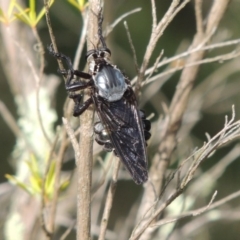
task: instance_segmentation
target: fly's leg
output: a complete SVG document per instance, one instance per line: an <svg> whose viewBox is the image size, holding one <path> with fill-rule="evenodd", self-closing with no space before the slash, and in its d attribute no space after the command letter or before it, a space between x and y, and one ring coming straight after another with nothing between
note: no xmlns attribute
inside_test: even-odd
<svg viewBox="0 0 240 240"><path fill-rule="evenodd" d="M85 102L81 103L80 104L82 97L82 95L80 94L69 94L69 98L73 99L74 103L75 103L74 107L73 116L75 116L76 117L81 115L93 102L92 98L87 99Z"/></svg>
<svg viewBox="0 0 240 240"><path fill-rule="evenodd" d="M82 96L83 95L74 93L74 91L81 89L85 89L88 85L88 83L84 84L86 85L80 85L85 83L78 82L67 86L66 84L66 88L69 92L68 97L72 99L73 99L74 103L75 103L73 112L73 116L75 116L76 117L81 115L93 102L92 98L87 99L85 102L81 103Z"/></svg>
<svg viewBox="0 0 240 240"><path fill-rule="evenodd" d="M142 110L138 111L140 112L140 119L141 117L144 132L144 136L146 141L150 139L151 135L150 131L151 129L151 123L150 121L146 119L145 112Z"/></svg>
<svg viewBox="0 0 240 240"><path fill-rule="evenodd" d="M59 71L61 74L67 78L66 83L66 90L71 91L75 91L87 88L87 87L91 86L92 82L92 78L90 74L76 70L73 69L73 65L71 59L67 56L61 53L54 52L52 45L51 44L48 48L50 54L55 57L55 58L60 59L65 61L68 67L68 70L65 70ZM84 82L80 82L72 83L70 82L74 79L74 75L75 76L85 79L90 79L90 81L86 83Z"/></svg>
<svg viewBox="0 0 240 240"><path fill-rule="evenodd" d="M65 87L69 94L68 93L69 98L73 99L75 104L74 109L73 116L78 116L82 114L93 102L91 98L90 98L83 103L81 104L80 102L82 98L82 95L74 93L75 91L82 90L86 88L94 86L93 85L93 81L91 75L87 73L76 70L73 69L73 65L70 58L63 54L54 52L52 45L51 44L48 48L50 54L54 56L54 57L65 61L68 67L68 70L59 71L61 74L67 78L66 80ZM90 81L86 82L79 81L71 83L74 78L74 76L76 76L85 79L90 79L88 80Z"/></svg>

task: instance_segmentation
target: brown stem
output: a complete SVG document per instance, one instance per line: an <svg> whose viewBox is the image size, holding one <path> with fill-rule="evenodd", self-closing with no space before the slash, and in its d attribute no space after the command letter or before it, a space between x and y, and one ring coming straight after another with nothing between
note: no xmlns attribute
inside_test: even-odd
<svg viewBox="0 0 240 240"><path fill-rule="evenodd" d="M80 137L80 158L76 159L78 180L77 185L77 190L78 194L77 199L77 240L84 239L88 240L91 236L91 192L92 170L92 166L93 148L92 150L93 142L93 120L94 112L92 109L88 109L81 115L80 122L82 129ZM97 37L98 24L98 20L96 16L100 9L100 0L89 0L89 16L87 42L87 47L89 51L93 46L97 46L98 39ZM90 97L88 95L88 89L85 92L84 100Z"/></svg>
<svg viewBox="0 0 240 240"><path fill-rule="evenodd" d="M108 190L107 198L106 201L104 211L101 222L100 232L98 240L103 240L107 237L105 236L106 234L107 226L109 221L110 213L112 208L113 200L115 193L116 190L118 173L120 165L120 161L119 159L115 159L115 166L114 170L111 184Z"/></svg>

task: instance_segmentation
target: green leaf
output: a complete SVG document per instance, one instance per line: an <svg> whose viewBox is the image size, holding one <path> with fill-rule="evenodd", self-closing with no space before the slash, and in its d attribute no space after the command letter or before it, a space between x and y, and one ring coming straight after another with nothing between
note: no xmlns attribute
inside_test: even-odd
<svg viewBox="0 0 240 240"><path fill-rule="evenodd" d="M30 159L31 160L27 161L26 162L33 176L37 179L39 178L41 174L40 173L37 159L36 158L33 154L32 156L31 154Z"/></svg>
<svg viewBox="0 0 240 240"><path fill-rule="evenodd" d="M30 22L31 24L31 19L29 17L27 13L28 12L30 11L30 8L23 9L20 5L16 3L15 6L19 12L20 13L18 13L13 14L20 20L27 24L27 25L31 25Z"/></svg>
<svg viewBox="0 0 240 240"><path fill-rule="evenodd" d="M87 0L68 0L68 2L78 9L79 10L81 11L79 12L83 12L88 4L89 3L85 1Z"/></svg>
<svg viewBox="0 0 240 240"><path fill-rule="evenodd" d="M14 7L15 6L19 12L14 15L20 20L26 24L32 27L33 28L35 28L39 21L41 20L45 13L45 8L42 8L38 15L36 12L36 0L30 0L29 3L29 8L25 9L22 8L19 4L15 3ZM50 7L54 2L54 0L51 0L50 3Z"/></svg>
<svg viewBox="0 0 240 240"><path fill-rule="evenodd" d="M11 0L9 5L8 8L7 13L5 13L0 7L0 21L6 24L8 24L14 20L15 19L17 18L13 17L13 10L15 6L16 2L15 0Z"/></svg>
<svg viewBox="0 0 240 240"><path fill-rule="evenodd" d="M34 193L41 193L41 179L39 178L33 177L35 176L30 176L30 179L31 187Z"/></svg>
<svg viewBox="0 0 240 240"><path fill-rule="evenodd" d="M8 8L8 13L7 11L8 16L11 16L13 12L14 6L15 8L16 0L11 0L11 1Z"/></svg>
<svg viewBox="0 0 240 240"><path fill-rule="evenodd" d="M56 162L54 161L52 161L49 169L49 172L48 172L45 184L45 191L48 196L52 196L53 191L54 187L55 180L56 174L55 175L56 166Z"/></svg>
<svg viewBox="0 0 240 240"><path fill-rule="evenodd" d="M27 192L32 195L33 193L29 187L25 184L19 180L14 176L7 174L5 174L5 177L14 184L18 186Z"/></svg>
<svg viewBox="0 0 240 240"><path fill-rule="evenodd" d="M36 17L35 4L35 0L30 0L29 8L30 7L29 17L33 23L34 21L35 23Z"/></svg>
<svg viewBox="0 0 240 240"><path fill-rule="evenodd" d="M64 191L69 185L70 181L68 180L66 180L62 182L60 186L60 191Z"/></svg>
<svg viewBox="0 0 240 240"><path fill-rule="evenodd" d="M5 17L3 10L0 8L0 19L4 19Z"/></svg>
<svg viewBox="0 0 240 240"><path fill-rule="evenodd" d="M31 155L29 160L26 163L29 169L30 174L29 175L29 181L28 179L29 184L26 184L17 179L16 177L8 174L5 175L7 179L26 191L27 192L32 195L37 195L35 194L41 195L42 193L43 176L39 170L40 169L39 162L36 157L37 156ZM55 185L56 175L56 161L52 160L47 173L44 189L44 191L46 199L52 199L53 194ZM69 179L64 181L60 183L60 189L58 190L62 191L64 190L68 187L69 183Z"/></svg>

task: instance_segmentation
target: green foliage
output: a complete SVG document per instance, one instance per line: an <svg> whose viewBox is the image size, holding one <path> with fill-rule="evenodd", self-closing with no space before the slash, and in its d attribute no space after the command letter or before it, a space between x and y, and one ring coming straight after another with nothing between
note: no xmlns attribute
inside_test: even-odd
<svg viewBox="0 0 240 240"><path fill-rule="evenodd" d="M68 2L78 9L79 9L80 12L84 12L85 8L88 6L88 2L85 0L68 0Z"/></svg>
<svg viewBox="0 0 240 240"><path fill-rule="evenodd" d="M7 179L28 193L34 196L39 195L39 196L42 194L43 190L42 191L42 186L44 182L44 176L40 171L41 168L38 163L39 163L34 155L32 155L30 159L31 160L26 161L26 163L30 172L29 179L28 183L23 182L18 179L14 176L7 174L5 175ZM55 173L56 165L56 161L52 160L50 165L49 168L48 172L45 177L44 192L44 199L48 201L52 199L54 190L55 180L56 175ZM66 189L69 184L69 180L64 180L60 185L60 191L62 191Z"/></svg>
<svg viewBox="0 0 240 240"><path fill-rule="evenodd" d="M29 0L29 7L25 8L18 4L16 0L10 0L9 6L7 12L5 13L0 7L0 21L6 24L7 25L9 25L13 20L18 19L25 23L33 28L35 28L39 21L41 20L45 13L45 8L42 8L40 12L37 15L36 10L36 0ZM54 2L54 0L50 0L49 6L51 6ZM15 13L14 11L15 9Z"/></svg>
<svg viewBox="0 0 240 240"><path fill-rule="evenodd" d="M16 19L16 17L15 17L13 12L16 2L16 0L10 0L10 1L7 12L5 13L0 7L0 21L7 25L9 25L12 21Z"/></svg>
<svg viewBox="0 0 240 240"><path fill-rule="evenodd" d="M24 9L17 3L15 3L15 6L19 12L20 13L16 13L15 15L18 19L22 21L33 28L35 28L39 21L41 20L45 13L45 8L42 8L40 12L37 15L36 10L35 1L37 0L29 0L29 8L25 9ZM49 6L51 6L54 2L54 0L51 0Z"/></svg>
<svg viewBox="0 0 240 240"><path fill-rule="evenodd" d="M10 0L7 12L4 12L0 7L0 21L7 25L9 25L13 20L18 19L28 25L32 28L35 28L39 22L43 17L45 13L45 9L44 6L38 14L36 11L36 0L29 0L29 5L27 8L23 8L17 1L18 0ZM81 13L84 12L88 4L87 0L68 0L68 2L78 9ZM50 0L49 5L50 7L54 2L54 0Z"/></svg>

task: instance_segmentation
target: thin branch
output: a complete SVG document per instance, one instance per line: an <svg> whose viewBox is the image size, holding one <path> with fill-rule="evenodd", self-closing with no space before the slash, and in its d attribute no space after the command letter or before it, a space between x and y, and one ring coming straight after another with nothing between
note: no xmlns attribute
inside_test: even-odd
<svg viewBox="0 0 240 240"><path fill-rule="evenodd" d="M24 141L28 149L28 151L33 153L34 151L34 149L29 142L27 138L20 128L19 127L16 121L10 112L2 101L0 101L0 114L6 123L13 133L17 138L22 138Z"/></svg>
<svg viewBox="0 0 240 240"><path fill-rule="evenodd" d="M203 34L204 30L203 25L202 10L202 0L195 0L195 11L196 21L197 33L199 34Z"/></svg>
<svg viewBox="0 0 240 240"><path fill-rule="evenodd" d="M173 56L175 57L168 58L157 64L157 68L159 68L165 65L170 64L180 59L188 56L193 53L203 51L213 50L219 48L221 48L229 46L236 45L240 44L240 39L236 39L234 40L228 40L230 41L216 43L205 46L200 46L203 44L201 44L198 46L180 54ZM145 73L145 75L147 75L151 73L153 71L154 67L150 67L152 68L147 69ZM137 77L136 77L130 82L133 84L135 84L137 79ZM226 54L223 54L222 56L221 54L219 58L220 58ZM163 76L165 75L164 71L163 73L162 72ZM153 82L151 81L153 80L149 79L150 82ZM218 62L220 60L218 59L217 59ZM216 57L218 57L217 55ZM208 63L207 61L206 63Z"/></svg>
<svg viewBox="0 0 240 240"><path fill-rule="evenodd" d="M75 160L79 159L80 154L79 147L79 143L78 143L73 130L70 125L67 119L63 117L62 120L68 135L73 147L75 155Z"/></svg>
<svg viewBox="0 0 240 240"><path fill-rule="evenodd" d="M72 222L74 223L70 224L72 225L68 227L61 237L60 240L65 240L70 233L73 228L74 230L74 228L76 225L76 220Z"/></svg>
<svg viewBox="0 0 240 240"><path fill-rule="evenodd" d="M112 154L114 153L110 154L109 155L104 161L101 159L99 159L101 157L98 157L98 160L100 163L103 170L102 170L103 172L101 177L98 181L98 185L93 189L92 190L92 196L91 200L92 202L94 198L99 189L103 186L105 182L109 177L108 176L109 171L110 173L109 168L110 170L112 162L114 159L114 155Z"/></svg>
<svg viewBox="0 0 240 240"><path fill-rule="evenodd" d="M151 0L152 10L152 20L153 22L152 27L152 31L154 31L156 29L157 25L157 20L156 7L155 0Z"/></svg>
<svg viewBox="0 0 240 240"><path fill-rule="evenodd" d="M163 204L146 220L141 224L140 224L138 229L132 233L130 240L138 239L141 235L150 225L158 215L162 213L167 206L176 198L180 195L192 179L193 178L197 168L201 163L209 157L209 155L224 144L233 140L240 137L240 120L233 123L235 114L233 109L233 112L231 120L225 124L224 128L218 133L207 142L209 143L204 144L202 148L201 148L192 155L181 164L178 169L180 169L189 159L194 157L194 161L188 171L181 183L179 188L173 192ZM229 132L231 137L229 139ZM231 197L229 198L226 199L232 199ZM238 196L237 194L233 196Z"/></svg>
<svg viewBox="0 0 240 240"><path fill-rule="evenodd" d="M216 191L215 191L209 203L206 207L203 208L193 212L192 216L197 216L209 210L211 205L212 205L212 204L216 197L218 192Z"/></svg>
<svg viewBox="0 0 240 240"><path fill-rule="evenodd" d="M221 63L225 61L231 60L240 56L240 51L236 52L237 51L233 51L228 53L216 56L217 57L205 58L205 59L193 62L183 65L178 66L170 69L162 73L158 74L151 78L146 81L143 82L142 85L145 85L157 80L158 80L164 77L177 71L179 71L183 69L199 65L207 64L215 62L219 62Z"/></svg>
<svg viewBox="0 0 240 240"><path fill-rule="evenodd" d="M58 140L58 134L56 134L56 136L51 148L50 153L48 158L46 167L45 168L45 172L43 176L42 182L41 197L41 224L43 229L46 234L46 237L50 239L51 239L52 234L53 233L49 231L46 223L44 214L45 206L45 187L47 176L49 172L50 166L53 159L53 155L55 150L56 144Z"/></svg>
<svg viewBox="0 0 240 240"><path fill-rule="evenodd" d="M209 185L209 184L213 186L214 186L216 181L221 177L226 170L226 169L232 162L236 160L239 156L240 145L238 144L236 145L235 145L233 149L216 164L210 169L207 171L206 171L197 177L197 179L189 186L188 191L191 196L196 195L199 190L202 186ZM211 189L210 187L209 190L205 190L205 196Z"/></svg>
<svg viewBox="0 0 240 240"><path fill-rule="evenodd" d="M55 52L57 53L58 51L55 37L53 31L50 17L49 12L50 0L43 0L45 9L45 12L46 20L48 28L49 34L51 41L52 46L54 51ZM57 58L58 65L60 70L64 70L64 66L61 59L59 58ZM62 77L65 79L66 82L65 76Z"/></svg>
<svg viewBox="0 0 240 240"><path fill-rule="evenodd" d="M106 236L106 232L109 219L114 197L117 184L118 171L119 171L120 164L120 160L118 159L116 159L112 179L108 192L105 204L105 206L101 222L99 238L97 239L102 240L104 240Z"/></svg>
<svg viewBox="0 0 240 240"><path fill-rule="evenodd" d="M136 51L134 46L133 43L129 29L126 21L124 21L124 26L126 30L128 39L133 55L134 63L136 69L137 75L139 72L139 68L137 60Z"/></svg>
<svg viewBox="0 0 240 240"><path fill-rule="evenodd" d="M149 63L150 59L158 41L160 37L163 33L166 28L173 19L178 12L191 0L186 0L184 1L179 5L180 0L173 0L169 8L165 14L162 19L158 24L152 31L148 45L144 55L142 65L141 65L136 84L135 89L136 96L138 97L139 93L140 93L142 81L144 78L145 72ZM155 5L153 3L152 6L152 12L156 11L153 9Z"/></svg>
<svg viewBox="0 0 240 240"><path fill-rule="evenodd" d="M44 48L41 40L36 28L33 28L33 33L37 41L37 43L39 46L40 63L39 76L38 81L36 81L36 105L38 120L43 134L46 140L50 147L52 144L50 138L47 133L44 126L40 109L40 99L39 93L40 95L40 89L43 78L44 64Z"/></svg>
<svg viewBox="0 0 240 240"><path fill-rule="evenodd" d="M51 203L51 207L49 219L48 224L48 230L50 234L51 232L51 238L53 234L55 229L55 219L56 215L58 198L59 192L60 183L61 171L62 163L64 154L66 150L66 145L65 143L67 135L65 129L63 129L61 139L62 140L60 148L57 155L55 173L55 180L54 185L53 198Z"/></svg>
<svg viewBox="0 0 240 240"><path fill-rule="evenodd" d="M164 53L164 50L162 50L156 60L152 68L152 70L144 82L142 82L142 86L144 86L147 82L148 84L149 80L153 74L156 70L157 69L157 65L158 65L160 60L162 57Z"/></svg>
<svg viewBox="0 0 240 240"><path fill-rule="evenodd" d="M166 172L169 162L177 144L176 136L181 125L182 119L188 103L189 97L193 87L194 82L200 66L195 66L190 68L184 68L182 73L175 93L171 102L168 114L165 120L166 127L158 149L158 152L153 160L149 173L150 177L158 195L160 194L162 190ZM214 21L215 25L211 25L213 28L207 28L204 34L196 34L193 40L191 48L194 48L205 45L215 31L226 9L226 5L224 3L223 6L213 13L219 17L209 15L211 22L211 17L218 20ZM142 205L140 209L140 213L144 213L152 205L154 193L153 193L151 185L147 184L144 192L144 196L142 200ZM185 65L191 64L193 62L197 62L202 60L204 56L205 51L201 51L191 54L188 58ZM183 188L192 178L201 160L192 167L192 170L184 184L182 181L181 187L174 193L177 197ZM147 228L148 224L152 223L153 219L150 221L147 220L140 225L141 233L137 236L140 236ZM170 19L180 10L187 1L182 2L176 9L172 10L171 16L168 18ZM150 229L142 235L141 239L151 239L153 233ZM143 62L142 68L139 72L144 74L146 68L145 67ZM209 156L210 152L209 150L202 158ZM213 8L220 3L214 2ZM162 29L164 29L164 23L162 23ZM218 142L215 146L219 146ZM154 217L158 217L157 213ZM161 214L161 211L157 212ZM140 71L144 70L144 72Z"/></svg>
<svg viewBox="0 0 240 240"><path fill-rule="evenodd" d="M227 223L231 225L239 221L240 218L239 213L239 208L232 208L234 209L228 211L226 210L217 210L217 209L201 216L197 218L193 218L190 222L186 223L181 229L181 235L183 234L187 239L189 235L190 237L194 239L203 229L205 225L206 226L205 230L210 224L211 226L213 222L219 226L221 226L221 224ZM179 231L176 231L172 240L178 240L179 238ZM227 230L225 234L228 234Z"/></svg>
<svg viewBox="0 0 240 240"><path fill-rule="evenodd" d="M234 199L240 197L240 190L239 190L219 200L214 203L213 202L213 197L215 197L215 193L213 196L208 206L203 207L198 209L183 213L175 217L171 217L161 220L157 222L153 225L150 226L153 227L159 227L166 224L175 222L187 217L192 216L196 216L200 214L205 214L205 213L210 211L221 206Z"/></svg>
<svg viewBox="0 0 240 240"><path fill-rule="evenodd" d="M142 10L141 8L137 8L135 9L134 9L122 15L114 21L111 25L107 26L107 27L103 35L104 35L104 37L108 36L117 25L118 24L125 18L128 17L128 16L133 14Z"/></svg>
<svg viewBox="0 0 240 240"><path fill-rule="evenodd" d="M36 100L38 120L43 134L45 138L49 145L50 146L52 145L51 141L45 130L42 119L40 111L39 96L40 87L41 79L42 77L39 77L33 63L27 53L24 49L19 43L20 42L16 41L12 36L13 43L18 47L25 57L27 63L32 73L34 81L35 79L36 89ZM41 54L41 57L40 76L43 74L44 64L43 52ZM42 50L43 51L43 48L41 41L37 33L38 32L33 31L37 40L40 45L40 47ZM10 33L9 35L11 36Z"/></svg>
<svg viewBox="0 0 240 240"><path fill-rule="evenodd" d="M159 214L174 200L181 194L183 190L179 188L180 189L175 190L169 197L155 212L152 216L148 219L144 223L136 232L136 233L131 235L130 240L137 240L150 225Z"/></svg>
<svg viewBox="0 0 240 240"><path fill-rule="evenodd" d="M82 15L83 26L81 32L79 41L78 46L77 48L75 57L73 63L73 68L76 69L78 68L83 49L86 41L87 30L88 22L88 14L85 12L83 12Z"/></svg>
<svg viewBox="0 0 240 240"><path fill-rule="evenodd" d="M209 13L206 26L206 33L208 34L219 25L219 23L224 15L226 10L227 9L230 2L230 0L219 0L216 2L212 2L212 6Z"/></svg>
<svg viewBox="0 0 240 240"><path fill-rule="evenodd" d="M180 187L183 188L191 181L196 170L199 165L212 153L218 148L235 139L240 137L240 120L235 122L230 121L226 124L225 124L224 128L213 137L206 143L204 144L202 148L201 148L193 154L190 158L194 157L194 162L193 160L192 165L190 168L188 172L185 176L182 182ZM181 166L183 165L185 161L180 165ZM233 112L233 116L234 118L234 114Z"/></svg>

